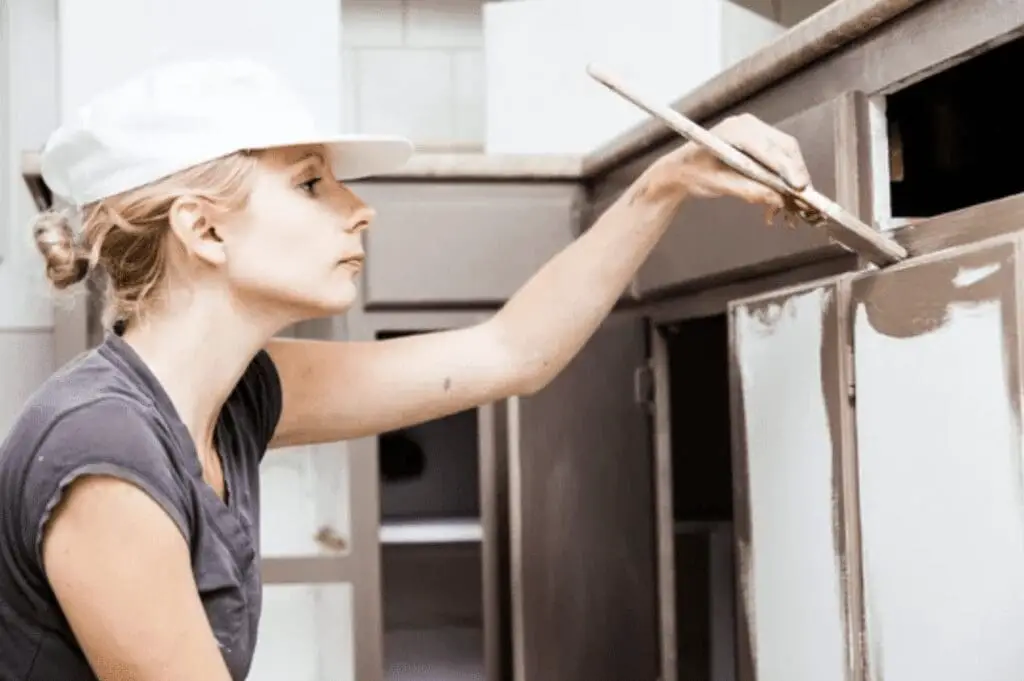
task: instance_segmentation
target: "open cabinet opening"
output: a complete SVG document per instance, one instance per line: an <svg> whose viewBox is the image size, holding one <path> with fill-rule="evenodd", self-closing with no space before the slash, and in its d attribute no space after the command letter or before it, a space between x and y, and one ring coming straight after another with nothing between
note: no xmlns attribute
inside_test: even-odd
<svg viewBox="0 0 1024 681"><path fill-rule="evenodd" d="M1019 103L1017 89L999 80L1017 72L1024 57L1024 38L1018 38L938 73L888 96L885 104L888 122L891 215L896 218L925 218L1024 192L1024 167L1014 162L1024 151L1024 138L1019 123L1024 112Z"/></svg>
<svg viewBox="0 0 1024 681"><path fill-rule="evenodd" d="M729 398L727 320L723 315L691 320L662 327L668 362L669 403L673 498L677 672L678 681L734 681L736 665L734 643L735 616L730 402Z"/></svg>
<svg viewBox="0 0 1024 681"><path fill-rule="evenodd" d="M480 514L480 464L478 410L469 410L378 437L381 510L381 553L384 623L384 657L387 681L481 681L485 678L483 580L483 535ZM416 332L396 331L377 333L379 341Z"/></svg>

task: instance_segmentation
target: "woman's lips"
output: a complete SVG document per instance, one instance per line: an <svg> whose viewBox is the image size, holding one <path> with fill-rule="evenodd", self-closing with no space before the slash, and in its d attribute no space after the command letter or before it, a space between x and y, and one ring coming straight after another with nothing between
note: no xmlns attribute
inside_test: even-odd
<svg viewBox="0 0 1024 681"><path fill-rule="evenodd" d="M359 273L363 267L365 256L360 254L361 255L350 256L342 259L339 263L341 266Z"/></svg>

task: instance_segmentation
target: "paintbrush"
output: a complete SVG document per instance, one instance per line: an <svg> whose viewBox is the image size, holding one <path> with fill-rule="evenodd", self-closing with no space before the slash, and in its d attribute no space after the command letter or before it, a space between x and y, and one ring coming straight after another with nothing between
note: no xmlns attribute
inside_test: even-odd
<svg viewBox="0 0 1024 681"><path fill-rule="evenodd" d="M864 223L851 213L812 187L797 189L791 186L777 173L666 105L658 104L639 94L604 70L594 65L588 65L587 70L591 77L653 116L684 137L704 147L724 164L739 173L776 191L786 199L787 211L813 226L825 225L831 239L846 249L859 254L879 266L891 265L908 257L907 251L895 241Z"/></svg>

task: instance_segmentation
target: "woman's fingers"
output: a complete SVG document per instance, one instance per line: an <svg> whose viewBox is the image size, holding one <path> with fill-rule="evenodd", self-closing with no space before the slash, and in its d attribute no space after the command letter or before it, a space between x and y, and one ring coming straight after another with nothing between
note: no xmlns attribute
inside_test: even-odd
<svg viewBox="0 0 1024 681"><path fill-rule="evenodd" d="M762 205L779 212L785 208L785 198L772 189L758 182L749 179L727 168L723 168L718 179L718 195L731 195L748 203Z"/></svg>
<svg viewBox="0 0 1024 681"><path fill-rule="evenodd" d="M799 190L810 185L810 177L798 143L794 138L761 121L751 114L743 114L723 120L713 131L724 140L778 174L792 187Z"/></svg>

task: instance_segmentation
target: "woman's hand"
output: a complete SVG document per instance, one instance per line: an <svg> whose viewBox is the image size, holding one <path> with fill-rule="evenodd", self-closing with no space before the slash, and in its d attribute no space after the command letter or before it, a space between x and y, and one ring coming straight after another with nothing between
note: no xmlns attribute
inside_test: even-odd
<svg viewBox="0 0 1024 681"><path fill-rule="evenodd" d="M687 143L657 160L651 168L667 189L678 193L683 198L735 197L749 203L765 205L772 214L784 207L784 198L775 191L738 173L722 163L702 146L694 143ZM810 184L810 177L797 141L792 137L766 124L751 114L742 114L724 120L712 129L712 133L780 175L793 189L802 190Z"/></svg>

